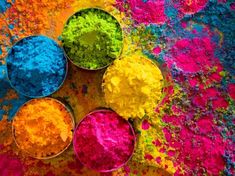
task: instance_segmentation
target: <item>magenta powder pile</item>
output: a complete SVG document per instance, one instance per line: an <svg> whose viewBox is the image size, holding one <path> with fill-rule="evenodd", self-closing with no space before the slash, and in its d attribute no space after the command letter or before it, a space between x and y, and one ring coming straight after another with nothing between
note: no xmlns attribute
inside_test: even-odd
<svg viewBox="0 0 235 176"><path fill-rule="evenodd" d="M135 141L135 136L132 128L128 122L114 112L109 110L98 110L100 111L95 111L87 115L81 122L76 129L74 137L74 146L75 152L79 160L87 167L94 170L101 172L106 172L114 170L124 165L128 161L132 154L134 149Z"/></svg>

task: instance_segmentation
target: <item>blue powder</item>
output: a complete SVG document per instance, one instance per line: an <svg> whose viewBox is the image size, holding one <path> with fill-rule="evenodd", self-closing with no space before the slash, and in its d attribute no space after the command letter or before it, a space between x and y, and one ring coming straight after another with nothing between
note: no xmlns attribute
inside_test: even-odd
<svg viewBox="0 0 235 176"><path fill-rule="evenodd" d="M4 13L7 9L11 7L11 3L8 3L7 0L0 0L0 13ZM14 2L13 0L12 2Z"/></svg>
<svg viewBox="0 0 235 176"><path fill-rule="evenodd" d="M14 25L12 24L11 23L8 27L10 28L8 29L12 29L10 30L14 29Z"/></svg>
<svg viewBox="0 0 235 176"><path fill-rule="evenodd" d="M26 96L34 98L35 97L42 97L47 96L55 92L60 86L63 82L65 78L66 74L66 69L67 61L64 55L63 51L56 42L49 38L44 36L32 36L25 38L14 45L10 51L7 57L7 68L8 76L12 86L20 93Z"/></svg>

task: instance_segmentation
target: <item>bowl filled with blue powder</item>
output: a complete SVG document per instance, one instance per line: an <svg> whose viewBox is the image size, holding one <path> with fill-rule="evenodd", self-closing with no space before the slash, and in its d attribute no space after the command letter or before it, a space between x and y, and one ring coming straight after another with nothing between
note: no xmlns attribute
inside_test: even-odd
<svg viewBox="0 0 235 176"><path fill-rule="evenodd" d="M9 81L12 87L19 93L25 96L33 98L45 97L50 95L59 89L62 85L66 77L67 73L68 65L67 60L64 54L63 50L54 40L42 35L36 36L30 36L22 39L13 45L8 54L6 59L7 67L7 73Z"/></svg>

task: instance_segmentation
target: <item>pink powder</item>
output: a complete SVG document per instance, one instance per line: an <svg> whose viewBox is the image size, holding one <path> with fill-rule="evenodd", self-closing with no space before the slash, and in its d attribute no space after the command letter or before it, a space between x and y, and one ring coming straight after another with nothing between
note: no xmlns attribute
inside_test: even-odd
<svg viewBox="0 0 235 176"><path fill-rule="evenodd" d="M206 5L208 1L209 0L172 0L172 1L177 9L178 9L185 14L193 14L203 9Z"/></svg>
<svg viewBox="0 0 235 176"><path fill-rule="evenodd" d="M169 129L164 127L164 131L166 139L169 144L169 146L174 148L176 152L171 154L177 156L177 163L184 163L188 169L187 175L193 175L193 170L201 168L206 168L209 175L217 175L220 171L224 169L225 163L223 156L226 146L226 144L220 134L216 126L213 122L213 115L202 117L197 121L196 125L200 132L201 132L205 135L199 135L189 129L188 125L184 125L186 117L191 114L186 114L183 116L169 116L163 119L164 121L167 120L167 122L173 121L174 123L176 118L179 121L180 131L176 132L173 138ZM205 174L203 170L197 170L197 175L201 175ZM213 135L213 138L208 137Z"/></svg>
<svg viewBox="0 0 235 176"><path fill-rule="evenodd" d="M167 18L164 12L164 0L149 0L146 2L141 1L143 0L127 0L126 2L129 6L131 11L131 15L134 20L139 23L143 23L147 25L151 23L159 24L163 24L166 20ZM116 0L117 2L118 7L122 10L124 10L123 8L123 4L124 4L123 0Z"/></svg>
<svg viewBox="0 0 235 176"><path fill-rule="evenodd" d="M124 165L129 159L132 155L134 149L135 143L135 136L132 128L128 122L114 112L109 110L98 110L100 111L95 111L87 115L81 122L78 126L75 132L74 137L74 146L75 152L79 160L86 166L91 169L102 172L108 172L116 169Z"/></svg>
<svg viewBox="0 0 235 176"><path fill-rule="evenodd" d="M153 49L153 53L156 55L159 55L160 51L161 53L161 48L158 46Z"/></svg>
<svg viewBox="0 0 235 176"><path fill-rule="evenodd" d="M215 110L219 108L226 108L228 107L228 103L218 90L215 88L211 87L204 90L199 90L195 96L193 96L193 100L192 100L195 105L202 107L206 107L209 103L210 102L212 102L212 106L213 110Z"/></svg>
<svg viewBox="0 0 235 176"><path fill-rule="evenodd" d="M230 4L230 6L231 10L235 10L235 2L234 2Z"/></svg>
<svg viewBox="0 0 235 176"><path fill-rule="evenodd" d="M22 164L21 163L18 159L13 157L6 154L1 154L0 157L0 175L3 176L22 176L24 175L23 168Z"/></svg>
<svg viewBox="0 0 235 176"><path fill-rule="evenodd" d="M228 92L230 96L234 101L235 99L235 84L229 84L228 87Z"/></svg>
<svg viewBox="0 0 235 176"><path fill-rule="evenodd" d="M142 123L142 129L144 130L148 130L150 127L150 125L147 120L144 120Z"/></svg>
<svg viewBox="0 0 235 176"><path fill-rule="evenodd" d="M212 66L216 64L217 60L214 56L214 44L212 43L211 42L209 38L194 38L192 39L184 39L177 41L170 51L171 57L169 57L165 58L169 67L172 68L173 64L174 65L179 69L185 72L192 73L196 73L200 71L207 71Z"/></svg>
<svg viewBox="0 0 235 176"><path fill-rule="evenodd" d="M152 155L148 154L145 154L144 158L148 160L150 160L154 159Z"/></svg>

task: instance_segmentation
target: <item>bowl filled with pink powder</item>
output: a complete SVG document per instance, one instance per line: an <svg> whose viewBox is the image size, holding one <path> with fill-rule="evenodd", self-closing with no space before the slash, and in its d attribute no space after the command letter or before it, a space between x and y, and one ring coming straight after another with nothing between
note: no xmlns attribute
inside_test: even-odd
<svg viewBox="0 0 235 176"><path fill-rule="evenodd" d="M77 126L74 135L73 146L74 144L74 150L77 157L82 164L88 168L95 170L99 172L110 172L115 170L125 165L130 159L134 151L135 145L135 134L133 129L129 122L124 119L115 112L111 110L104 109L100 109L92 112L85 116L81 122Z"/></svg>

